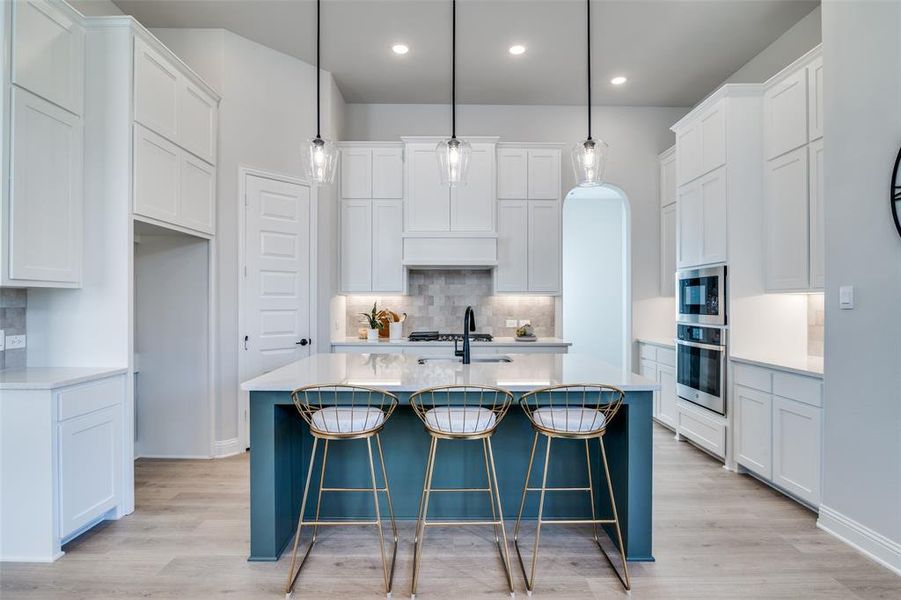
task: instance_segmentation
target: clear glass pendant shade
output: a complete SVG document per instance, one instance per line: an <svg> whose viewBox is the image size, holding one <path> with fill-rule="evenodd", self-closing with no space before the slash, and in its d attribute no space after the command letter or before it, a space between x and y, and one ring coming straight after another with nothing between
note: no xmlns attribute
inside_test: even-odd
<svg viewBox="0 0 901 600"><path fill-rule="evenodd" d="M468 169L472 151L470 144L463 140L453 137L437 143L436 154L439 165L439 172L443 184L452 187L466 184Z"/></svg>
<svg viewBox="0 0 901 600"><path fill-rule="evenodd" d="M312 184L320 186L332 184L335 176L337 163L338 149L334 142L317 137L309 141L305 148L304 157L304 162L307 176Z"/></svg>
<svg viewBox="0 0 901 600"><path fill-rule="evenodd" d="M601 140L595 140L589 138L575 145L572 150L571 157L577 185L584 187L597 186L604 183L605 171L609 146Z"/></svg>

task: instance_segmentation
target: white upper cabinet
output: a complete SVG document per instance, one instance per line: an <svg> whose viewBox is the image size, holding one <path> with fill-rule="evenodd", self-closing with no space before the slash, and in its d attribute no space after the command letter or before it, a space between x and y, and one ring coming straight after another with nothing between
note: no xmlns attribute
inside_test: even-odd
<svg viewBox="0 0 901 600"><path fill-rule="evenodd" d="M54 4L46 0L19 0L12 3L12 82L18 86L26 89L52 103L78 115L82 114L84 95L84 81L85 37L84 30L75 20L75 15L62 4Z"/></svg>
<svg viewBox="0 0 901 600"><path fill-rule="evenodd" d="M178 204L178 220L183 226L206 233L214 233L215 213L216 172L214 167L188 153L182 152L180 164Z"/></svg>
<svg viewBox="0 0 901 600"><path fill-rule="evenodd" d="M700 190L702 210L702 243L700 260L702 264L711 264L727 261L727 207L726 168L721 168L700 178Z"/></svg>
<svg viewBox="0 0 901 600"><path fill-rule="evenodd" d="M9 253L3 285L71 287L80 284L82 265L83 221L83 131L81 118L22 89L12 88L11 173L9 195Z"/></svg>
<svg viewBox="0 0 901 600"><path fill-rule="evenodd" d="M808 121L807 116L808 102L807 69L801 69L766 89L764 97L765 158L772 159L807 143L808 139Z"/></svg>
<svg viewBox="0 0 901 600"><path fill-rule="evenodd" d="M495 173L495 144L473 144L466 184L454 187L450 191L450 230L462 232L496 232L495 215L496 206Z"/></svg>
<svg viewBox="0 0 901 600"><path fill-rule="evenodd" d="M529 291L555 293L560 291L561 283L561 212L558 200L528 202L529 218L528 237L529 235L528 262Z"/></svg>
<svg viewBox="0 0 901 600"><path fill-rule="evenodd" d="M804 147L767 162L765 166L765 282L767 291L786 291L803 290L809 288L809 244L808 231L809 223L808 200L808 149Z"/></svg>
<svg viewBox="0 0 901 600"><path fill-rule="evenodd" d="M369 200L351 199L341 199L341 290L347 292L367 292L372 290L372 204Z"/></svg>
<svg viewBox="0 0 901 600"><path fill-rule="evenodd" d="M676 165L676 159L675 146L660 154L658 159L659 163L658 179L659 185L659 196L661 208L676 202L677 196Z"/></svg>
<svg viewBox="0 0 901 600"><path fill-rule="evenodd" d="M134 119L144 126L212 164L216 162L218 134L218 100L192 81L183 71L184 67L173 57L169 57L137 35L134 41Z"/></svg>
<svg viewBox="0 0 901 600"><path fill-rule="evenodd" d="M679 188L678 192L677 211L677 249L676 253L677 267L681 269L701 265L702 211L699 186L697 182L692 182Z"/></svg>
<svg viewBox="0 0 901 600"><path fill-rule="evenodd" d="M372 197L378 199L403 199L403 148L399 147L376 147L372 149Z"/></svg>
<svg viewBox="0 0 901 600"><path fill-rule="evenodd" d="M372 201L372 292L402 292L404 287L404 269L402 263L402 252L403 204L402 200L386 199L377 199Z"/></svg>
<svg viewBox="0 0 901 600"><path fill-rule="evenodd" d="M809 140L812 141L823 136L823 61L822 56L817 56L807 67L808 95L808 130Z"/></svg>
<svg viewBox="0 0 901 600"><path fill-rule="evenodd" d="M823 192L823 139L820 138L809 144L808 148L809 156L809 207L810 221L809 225L810 237L810 284L812 289L825 289L825 216Z"/></svg>
<svg viewBox="0 0 901 600"><path fill-rule="evenodd" d="M677 205L673 203L661 209L660 214L661 221L660 228L660 296L671 297L675 295L675 272L677 268L676 254L677 246L676 224L677 220L676 209Z"/></svg>
<svg viewBox="0 0 901 600"><path fill-rule="evenodd" d="M351 147L342 147L340 152L341 172L341 197L351 199L372 197L372 152L371 148Z"/></svg>
<svg viewBox="0 0 901 600"><path fill-rule="evenodd" d="M725 100L719 100L702 110L696 118L680 127L676 134L678 184L682 185L725 164L726 158L726 143Z"/></svg>
<svg viewBox="0 0 901 600"><path fill-rule="evenodd" d="M135 214L171 223L178 221L179 199L179 164L180 156L178 146L152 131L136 125L134 136L135 187L134 208Z"/></svg>
<svg viewBox="0 0 901 600"><path fill-rule="evenodd" d="M520 292L528 290L528 275L529 221L528 202L524 200L505 200L498 201L498 242L497 247L498 265L495 271L495 292Z"/></svg>
<svg viewBox="0 0 901 600"><path fill-rule="evenodd" d="M502 199L524 199L528 197L528 161L527 150L523 148L510 148L504 147L497 150L497 198Z"/></svg>
<svg viewBox="0 0 901 600"><path fill-rule="evenodd" d="M690 125L676 133L677 159L677 166L678 184L682 185L691 181L702 173L701 138L700 128L696 125Z"/></svg>
<svg viewBox="0 0 901 600"><path fill-rule="evenodd" d="M435 143L411 143L406 146L405 161L406 182L405 211L405 232L441 232L450 230L450 189L441 183L435 151Z"/></svg>
<svg viewBox="0 0 901 600"><path fill-rule="evenodd" d="M528 149L528 199L556 199L560 197L561 191L560 175L561 159L560 150L555 148Z"/></svg>

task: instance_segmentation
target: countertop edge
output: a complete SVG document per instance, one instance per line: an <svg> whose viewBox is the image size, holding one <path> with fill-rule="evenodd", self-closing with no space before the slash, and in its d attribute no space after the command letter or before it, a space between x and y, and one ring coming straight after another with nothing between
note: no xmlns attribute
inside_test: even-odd
<svg viewBox="0 0 901 600"><path fill-rule="evenodd" d="M670 349L675 349L675 342L672 340L653 338L640 337L635 339L639 343L647 344Z"/></svg>
<svg viewBox="0 0 901 600"><path fill-rule="evenodd" d="M347 338L337 341L330 341L330 346L348 346L371 347L375 348L382 347L434 347L453 346L454 342L444 341L434 341L412 342L407 339L395 340L386 340L372 341L354 338ZM470 341L471 347L490 347L507 346L540 347L552 347L571 346L572 342L558 338L541 338L532 342L518 342L512 338L502 337L489 342L481 341Z"/></svg>
<svg viewBox="0 0 901 600"><path fill-rule="evenodd" d="M824 379L824 371L813 368L804 368L796 366L792 366L749 357L742 356L730 355L729 359L739 363L762 367L815 378Z"/></svg>
<svg viewBox="0 0 901 600"><path fill-rule="evenodd" d="M51 390L123 374L128 372L128 367L112 368L85 368L82 374L71 375L67 376L61 373L57 377L49 373L43 381L38 379L40 371L66 370L70 369L74 371L82 368L75 367L71 368L67 367L59 368L28 367L20 369L12 369L6 372L7 374L20 373L27 371L35 371L35 381L2 381L4 372L0 372L0 390L7 391L29 391Z"/></svg>

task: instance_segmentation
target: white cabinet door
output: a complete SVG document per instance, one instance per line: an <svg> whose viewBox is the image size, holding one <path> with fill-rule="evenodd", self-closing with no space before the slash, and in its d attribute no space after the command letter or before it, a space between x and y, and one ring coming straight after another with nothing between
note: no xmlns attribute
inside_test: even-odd
<svg viewBox="0 0 901 600"><path fill-rule="evenodd" d="M179 141L178 115L180 76L175 67L166 59L141 39L136 37L134 42L135 46L134 61L134 118L140 123L172 141Z"/></svg>
<svg viewBox="0 0 901 600"><path fill-rule="evenodd" d="M736 461L743 466L768 479L772 477L772 396L766 393L736 385L733 388L734 405L737 412Z"/></svg>
<svg viewBox="0 0 901 600"><path fill-rule="evenodd" d="M181 146L211 164L216 163L217 141L218 107L216 101L195 85L184 78L179 87L178 115L177 119L179 136L178 141Z"/></svg>
<svg viewBox="0 0 901 600"><path fill-rule="evenodd" d="M676 180L676 153L672 153L660 160L659 165L659 195L661 208L676 202L677 185Z"/></svg>
<svg viewBox="0 0 901 600"><path fill-rule="evenodd" d="M807 148L803 147L765 163L765 211L765 283L767 291L805 290L809 287L808 184Z"/></svg>
<svg viewBox="0 0 901 600"><path fill-rule="evenodd" d="M372 291L372 205L369 200L347 199L341 199L341 290L347 292Z"/></svg>
<svg viewBox="0 0 901 600"><path fill-rule="evenodd" d="M702 233L702 209L699 182L693 182L679 188L678 192L677 213L677 268L686 268L698 265L701 261Z"/></svg>
<svg viewBox="0 0 901 600"><path fill-rule="evenodd" d="M528 199L558 199L561 193L560 176L560 151L556 149L528 149Z"/></svg>
<svg viewBox="0 0 901 600"><path fill-rule="evenodd" d="M495 167L495 150L493 144L474 144L472 151L466 185L455 186L451 191L451 230L469 232L496 232L495 217L496 212Z"/></svg>
<svg viewBox="0 0 901 600"><path fill-rule="evenodd" d="M723 167L701 178L699 182L702 217L702 230L701 263L708 264L725 262L727 258L727 205L726 169Z"/></svg>
<svg viewBox="0 0 901 600"><path fill-rule="evenodd" d="M773 400L773 482L803 500L816 507L820 501L820 455L821 409L776 396Z"/></svg>
<svg viewBox="0 0 901 600"><path fill-rule="evenodd" d="M60 486L59 504L60 536L65 537L117 505L122 491L122 413L121 406L116 405L59 423L59 446L58 451Z"/></svg>
<svg viewBox="0 0 901 600"><path fill-rule="evenodd" d="M807 72L805 68L800 70L766 90L764 94L764 137L765 159L771 159L804 145L808 140L808 123Z"/></svg>
<svg viewBox="0 0 901 600"><path fill-rule="evenodd" d="M425 232L448 231L450 227L450 189L441 183L434 145L422 143L407 144L405 170L406 188L404 216L406 232Z"/></svg>
<svg viewBox="0 0 901 600"><path fill-rule="evenodd" d="M823 137L823 61L822 57L818 57L807 66L808 90L808 136L810 141Z"/></svg>
<svg viewBox="0 0 901 600"><path fill-rule="evenodd" d="M560 288L561 268L561 234L560 207L558 201L533 200L528 202L529 221L528 260L528 267L529 291L536 292L559 292Z"/></svg>
<svg viewBox="0 0 901 600"><path fill-rule="evenodd" d="M216 171L214 167L186 152L181 152L181 159L179 171L179 178L180 184L178 196L178 224L193 229L210 234L214 233L215 205Z"/></svg>
<svg viewBox="0 0 901 600"><path fill-rule="evenodd" d="M522 148L502 148L497 151L497 198L502 199L524 199L528 197L528 164L527 151Z"/></svg>
<svg viewBox="0 0 901 600"><path fill-rule="evenodd" d="M725 102L721 100L702 115L699 122L701 143L701 174L709 172L725 164L726 160Z"/></svg>
<svg viewBox="0 0 901 600"><path fill-rule="evenodd" d="M12 98L11 170L9 213L9 275L10 279L75 284L81 281L83 230L83 131L81 118L23 90L13 87Z"/></svg>
<svg viewBox="0 0 901 600"><path fill-rule="evenodd" d="M403 205L402 200L388 200L381 199L372 201L372 291L403 293L403 272L402 257L403 241L402 237L403 219Z"/></svg>
<svg viewBox="0 0 901 600"><path fill-rule="evenodd" d="M136 124L134 128L134 213L140 215L172 223L178 223L179 164L181 159L181 152L176 145L146 128Z"/></svg>
<svg viewBox="0 0 901 600"><path fill-rule="evenodd" d="M378 147L372 149L372 197L378 199L403 199L403 148L384 148Z"/></svg>
<svg viewBox="0 0 901 600"><path fill-rule="evenodd" d="M810 143L808 147L809 159L809 213L810 249L810 287L816 289L825 289L825 216L823 190L824 179L823 150L823 137Z"/></svg>
<svg viewBox="0 0 901 600"><path fill-rule="evenodd" d="M497 249L498 265L495 271L495 292L523 292L528 291L528 270L529 226L528 203L524 200L499 200L498 205L498 232Z"/></svg>
<svg viewBox="0 0 901 600"><path fill-rule="evenodd" d="M372 198L372 151L368 148L343 148L340 153L341 169L341 197L350 199Z"/></svg>
<svg viewBox="0 0 901 600"><path fill-rule="evenodd" d="M674 203L660 209L660 295L664 297L671 297L675 295L676 252L677 248L676 231L677 205Z"/></svg>
<svg viewBox="0 0 901 600"><path fill-rule="evenodd" d="M694 124L681 131L677 134L676 151L678 182L680 186L693 180L702 173L702 157L701 130L699 124Z"/></svg>
<svg viewBox="0 0 901 600"><path fill-rule="evenodd" d="M656 380L661 389L657 393L658 397L657 408L658 406L657 418L663 423L675 429L677 422L677 413L676 398L677 400L676 372L674 367L657 363Z"/></svg>
<svg viewBox="0 0 901 600"><path fill-rule="evenodd" d="M45 0L20 0L12 3L12 82L31 91L35 94L76 114L82 114L84 90L84 30L65 11Z"/></svg>

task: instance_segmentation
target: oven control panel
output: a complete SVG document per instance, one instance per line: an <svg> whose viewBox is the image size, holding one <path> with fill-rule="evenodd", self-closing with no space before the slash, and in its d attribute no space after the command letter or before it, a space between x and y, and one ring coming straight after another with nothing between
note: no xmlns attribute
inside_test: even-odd
<svg viewBox="0 0 901 600"><path fill-rule="evenodd" d="M693 342L712 345L722 346L724 333L722 329L717 327L709 327L693 325L686 325L680 324L677 328L677 336L680 341Z"/></svg>

